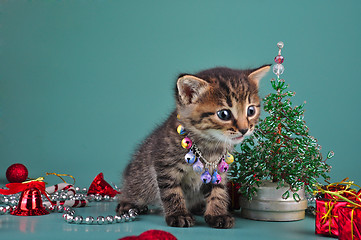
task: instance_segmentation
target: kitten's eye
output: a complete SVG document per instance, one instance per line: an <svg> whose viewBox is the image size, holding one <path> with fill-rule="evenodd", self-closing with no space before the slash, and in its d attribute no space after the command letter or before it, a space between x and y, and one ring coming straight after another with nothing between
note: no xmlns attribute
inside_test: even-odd
<svg viewBox="0 0 361 240"><path fill-rule="evenodd" d="M256 112L256 110L254 106L249 106L247 110L247 116L250 117L254 116Z"/></svg>
<svg viewBox="0 0 361 240"><path fill-rule="evenodd" d="M230 110L224 109L219 111L218 110L217 115L221 120L226 121L230 120L232 116L232 114Z"/></svg>

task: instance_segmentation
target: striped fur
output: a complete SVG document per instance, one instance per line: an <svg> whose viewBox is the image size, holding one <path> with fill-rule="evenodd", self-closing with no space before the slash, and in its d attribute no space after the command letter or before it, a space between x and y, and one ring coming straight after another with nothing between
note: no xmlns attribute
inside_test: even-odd
<svg viewBox="0 0 361 240"><path fill-rule="evenodd" d="M220 185L202 184L200 176L193 171L192 166L185 162L184 156L188 151L179 146L182 138L176 131L178 124L184 125L189 135L197 145L205 158L212 162L219 161L220 156L227 150L231 151L235 145L241 142L244 136L251 134L260 114L260 100L258 96L258 82L268 70L270 66L264 66L258 69L250 70L237 70L226 68L215 68L203 71L193 75L183 74L177 79L176 96L177 108L162 125L155 129L136 151L131 162L124 172L122 193L117 212L122 213L134 207L142 207L149 204L160 204L164 210L165 218L168 225L178 227L189 227L195 225L195 220L191 212L204 214L205 220L211 227L222 228L231 228L234 224L234 219L228 212L229 199L226 189L227 177L225 173L221 173L222 181ZM222 120L216 113L224 108L231 112L232 117L226 121ZM247 109L252 105L255 110L254 115L247 117ZM177 114L181 116L177 120ZM214 169L209 169L211 173Z"/></svg>

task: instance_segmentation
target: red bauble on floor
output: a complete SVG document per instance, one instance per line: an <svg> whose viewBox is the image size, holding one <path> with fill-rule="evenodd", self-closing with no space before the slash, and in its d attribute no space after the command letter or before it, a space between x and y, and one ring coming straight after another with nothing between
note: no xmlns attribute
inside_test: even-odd
<svg viewBox="0 0 361 240"><path fill-rule="evenodd" d="M7 180L11 183L19 183L23 182L27 179L28 175L28 171L26 167L23 164L18 163L14 164L7 168L6 175Z"/></svg>
<svg viewBox="0 0 361 240"><path fill-rule="evenodd" d="M168 232L161 230L149 230L145 232L144 232L138 236L130 236L119 239L120 240L177 240L177 238L175 236Z"/></svg>

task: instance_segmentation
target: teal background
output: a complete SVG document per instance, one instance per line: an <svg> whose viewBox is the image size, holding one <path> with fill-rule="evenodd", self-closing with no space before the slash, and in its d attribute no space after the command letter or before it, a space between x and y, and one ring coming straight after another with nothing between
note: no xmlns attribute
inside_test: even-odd
<svg viewBox="0 0 361 240"><path fill-rule="evenodd" d="M297 105L307 100L305 118L312 134L323 147L323 153L334 149L335 157L328 163L332 165L331 181L338 181L348 176L357 183L361 184L360 165L361 133L359 125L361 114L360 74L361 36L361 1L152 1L45 1L0 1L0 176L5 184L5 171L11 164L19 162L28 166L30 177L44 176L45 172L67 173L73 175L80 186L88 186L99 172L103 172L107 181L120 184L120 176L134 149L155 126L161 123L174 108L173 90L177 75L183 72L194 73L200 70L217 66L225 66L239 68L255 67L272 62L277 53L276 43L281 40L286 44L283 50L285 71L283 77L297 94L293 102ZM274 75L269 73L261 83L261 95L265 96L271 89L269 81ZM49 182L60 182L56 177L48 177Z"/></svg>
<svg viewBox="0 0 361 240"><path fill-rule="evenodd" d="M272 62L277 53L276 43L282 40L286 44L283 50L285 71L283 77L297 94L293 101L297 105L307 100L305 118L312 134L323 147L323 154L334 149L335 157L328 163L332 165L331 182L348 177L361 185L360 163L361 75L361 1L310 0L302 1L214 1L106 1L0 0L0 185L6 184L5 174L7 167L19 161L28 167L30 177L44 176L46 172L68 173L75 177L79 186L86 188L100 171L108 182L120 183L120 176L134 149L155 126L161 123L174 108L173 91L177 75L184 72L193 73L210 67L223 66L238 68L256 67ZM170 231L180 239L218 239L224 237L234 239L326 239L314 234L314 218L308 217L303 221L287 223L258 222L239 218L236 212L236 227L230 230L218 230L207 227L202 218L197 217L197 226L187 230L167 227L161 215L148 215L141 217L139 222L101 226L67 225L55 214L38 217L26 217L0 216L0 235L2 239L73 239L116 239L123 236L136 235L152 228ZM82 215L114 214L115 203L107 203L94 208L90 207L77 210ZM272 90L268 81L275 76L270 72L261 83L261 97ZM48 177L45 181L56 184L60 181L57 177Z"/></svg>

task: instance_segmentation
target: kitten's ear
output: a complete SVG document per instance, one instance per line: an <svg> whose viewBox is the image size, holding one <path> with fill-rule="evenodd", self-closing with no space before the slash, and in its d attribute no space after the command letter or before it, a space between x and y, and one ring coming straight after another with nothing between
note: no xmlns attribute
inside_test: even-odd
<svg viewBox="0 0 361 240"><path fill-rule="evenodd" d="M251 81L255 83L258 88L259 82L266 74L267 74L270 69L270 66L272 65L264 65L259 68L255 69L250 73L248 77Z"/></svg>
<svg viewBox="0 0 361 240"><path fill-rule="evenodd" d="M209 86L209 83L197 77L190 75L185 74L187 75L182 75L178 78L177 83L177 87L178 91L179 99L183 104L190 104L196 102L197 99L205 92L206 92Z"/></svg>

